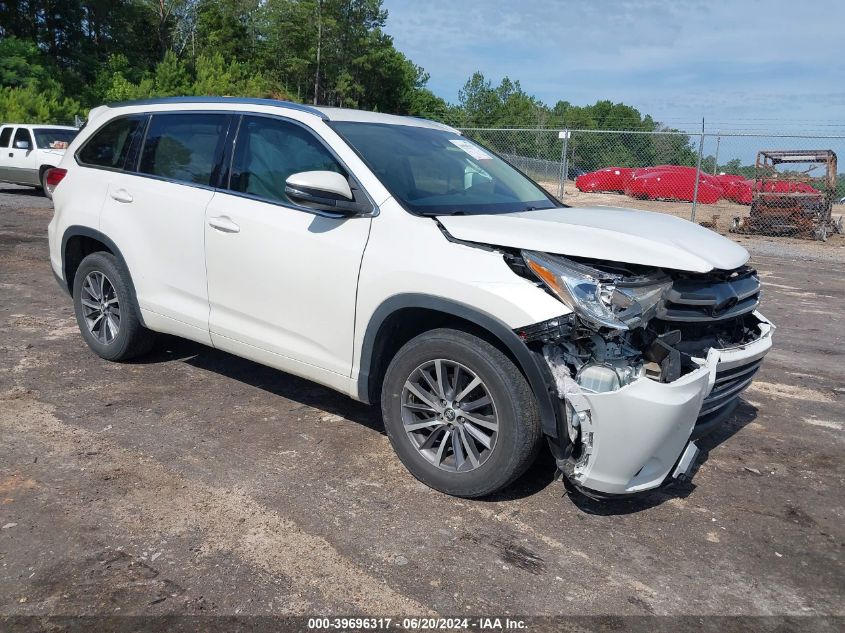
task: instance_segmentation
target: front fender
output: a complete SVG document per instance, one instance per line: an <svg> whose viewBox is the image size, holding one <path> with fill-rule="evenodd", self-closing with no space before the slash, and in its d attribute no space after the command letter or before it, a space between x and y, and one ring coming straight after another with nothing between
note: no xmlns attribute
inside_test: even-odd
<svg viewBox="0 0 845 633"><path fill-rule="evenodd" d="M425 294L407 293L392 296L379 305L372 315L366 327L361 351L357 387L358 399L369 404L371 400L371 381L375 378L371 371L375 364L376 342L382 333L382 327L392 313L409 308L420 308L440 312L468 321L490 333L509 350L527 379L538 402L543 430L549 436L557 438L559 408L553 379L548 366L540 355L530 350L508 325L496 317L472 306L449 299Z"/></svg>

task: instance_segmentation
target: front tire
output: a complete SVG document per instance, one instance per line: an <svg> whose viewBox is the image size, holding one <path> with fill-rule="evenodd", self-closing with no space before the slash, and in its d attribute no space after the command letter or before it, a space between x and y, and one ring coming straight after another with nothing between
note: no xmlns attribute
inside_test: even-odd
<svg viewBox="0 0 845 633"><path fill-rule="evenodd" d="M105 252L96 252L85 257L80 264L74 277L73 296L74 309L79 328L88 346L100 357L112 361L126 361L148 352L154 343L154 333L144 328L130 298L129 275L112 254Z"/></svg>
<svg viewBox="0 0 845 633"><path fill-rule="evenodd" d="M414 477L432 488L451 495L470 498L489 495L507 486L524 473L536 457L542 436L537 402L525 378L511 360L498 349L483 339L458 330L438 329L420 335L405 344L390 362L382 388L382 410L387 434L399 458Z"/></svg>

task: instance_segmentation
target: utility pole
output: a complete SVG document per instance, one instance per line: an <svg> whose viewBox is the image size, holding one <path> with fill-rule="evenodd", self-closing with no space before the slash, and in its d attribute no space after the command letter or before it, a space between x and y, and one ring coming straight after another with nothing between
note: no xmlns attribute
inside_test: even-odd
<svg viewBox="0 0 845 633"><path fill-rule="evenodd" d="M313 105L318 105L318 104L320 69L321 47L322 31L322 0L318 0L317 5L317 15L318 29L316 55L316 64Z"/></svg>

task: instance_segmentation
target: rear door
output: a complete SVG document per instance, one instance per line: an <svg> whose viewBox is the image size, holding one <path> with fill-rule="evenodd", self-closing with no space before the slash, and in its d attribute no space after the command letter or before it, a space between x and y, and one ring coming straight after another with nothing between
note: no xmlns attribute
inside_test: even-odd
<svg viewBox="0 0 845 633"><path fill-rule="evenodd" d="M145 320L155 329L210 343L208 332L208 299L205 265L204 238L205 209L212 196L230 117L227 113L210 112L174 113L152 113L137 157L125 172L110 173L107 193L101 216L101 230L116 242L128 264Z"/></svg>

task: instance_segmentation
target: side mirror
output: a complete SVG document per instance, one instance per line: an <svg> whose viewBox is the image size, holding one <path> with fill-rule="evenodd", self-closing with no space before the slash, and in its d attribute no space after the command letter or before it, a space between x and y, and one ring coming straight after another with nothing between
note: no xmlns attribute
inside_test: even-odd
<svg viewBox="0 0 845 633"><path fill-rule="evenodd" d="M30 148L30 142L26 140L18 140L14 142L14 146L16 149L29 150Z"/></svg>
<svg viewBox="0 0 845 633"><path fill-rule="evenodd" d="M371 210L369 204L357 202L352 192L347 178L338 173L330 171L307 171L293 174L286 179L285 193L293 202L315 210L327 211L349 216L365 212Z"/></svg>

